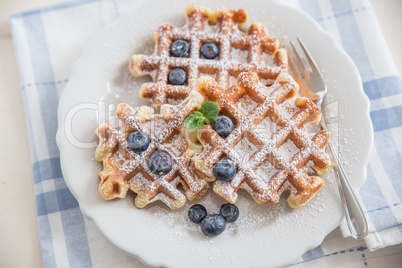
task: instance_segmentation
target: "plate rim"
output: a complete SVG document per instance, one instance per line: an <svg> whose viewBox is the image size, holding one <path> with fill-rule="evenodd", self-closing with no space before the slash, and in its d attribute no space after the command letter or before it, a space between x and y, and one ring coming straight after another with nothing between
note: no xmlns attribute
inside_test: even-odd
<svg viewBox="0 0 402 268"><path fill-rule="evenodd" d="M58 129L56 135L56 142L60 152L60 161L62 173L64 178L68 177L66 162L65 148L67 141L64 134L64 129L62 108L66 101L65 97L67 90L70 90L70 86L77 77L78 70L84 61L88 52L98 41L101 37L105 35L125 18L136 12L137 9L144 5L150 5L145 0L141 3L136 5L132 10L125 13L114 21L108 24L103 28L89 41L81 55L71 68L70 78L68 82L60 95L57 115L58 121ZM319 32L324 37L328 38L337 50L349 64L359 85L359 92L364 103L362 106L362 115L369 124L368 126L370 130L367 139L369 142L367 143L368 151L372 151L374 140L374 134L372 122L370 116L370 101L363 89L362 79L355 63L337 42L335 38L328 32L321 28L319 24L308 14L304 11L293 6L269 0L263 3L265 5L273 5L279 8L285 8L297 13L312 25L314 25L315 31ZM144 253L134 253L120 245L106 232L102 228L102 223L90 212L88 207L80 201L79 197L72 189L70 180L65 179L66 184L78 202L81 210L84 215L98 226L102 234L110 241L125 252L133 256L145 264L157 267L168 265L169 267L173 264L167 260L159 260L148 255L144 257ZM364 163L364 167L362 171L364 178L361 183L354 185L353 189L355 193L363 186L367 178L367 169L370 157L370 153L360 157L360 162ZM320 245L325 238L332 230L325 234L322 238L317 241L313 241L305 247L303 253ZM332 229L336 229L342 221L342 220ZM297 259L292 259L286 263L290 263Z"/></svg>

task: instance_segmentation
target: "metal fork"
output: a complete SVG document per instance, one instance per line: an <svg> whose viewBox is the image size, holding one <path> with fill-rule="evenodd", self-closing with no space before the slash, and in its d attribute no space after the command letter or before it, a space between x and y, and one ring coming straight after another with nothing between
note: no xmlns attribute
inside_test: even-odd
<svg viewBox="0 0 402 268"><path fill-rule="evenodd" d="M302 96L307 97L314 101L322 112L322 103L327 93L327 87L322 75L314 60L301 39L297 37L297 40L301 47L304 53L298 53L295 46L295 42L290 42L295 58L290 57L290 64L295 80L300 84L300 92ZM364 238L368 233L368 223L365 215L352 189L346 174L338 157L331 140L328 143L329 152L332 158L333 163L335 163L334 172L338 182L338 187L343 207L344 214L350 231L353 238L358 239ZM324 114L321 118L320 124L322 129L327 130L327 127ZM302 54L306 55L304 58Z"/></svg>

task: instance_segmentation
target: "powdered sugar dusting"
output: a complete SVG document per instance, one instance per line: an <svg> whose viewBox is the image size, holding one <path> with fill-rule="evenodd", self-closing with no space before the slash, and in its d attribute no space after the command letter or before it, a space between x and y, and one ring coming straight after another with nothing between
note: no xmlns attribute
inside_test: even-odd
<svg viewBox="0 0 402 268"><path fill-rule="evenodd" d="M265 52L263 52L261 56L261 64L274 65L274 61L273 60L274 58L272 54L269 54Z"/></svg>
<svg viewBox="0 0 402 268"><path fill-rule="evenodd" d="M297 88L297 85L289 75L282 74L274 85L268 89L261 85L255 74L247 73L241 73L238 79L240 86L226 90L219 88L212 80L203 90L208 98L219 100L220 108L238 123L227 138L209 135L204 132L200 137L200 143L205 144L210 144L214 146L213 154L206 150L198 157L193 160L197 167L202 165L203 169L197 169L207 177L211 177L212 172L208 171L223 155L236 164L238 169L235 177L230 182L222 182L218 181L214 183L214 191L219 195L231 203L235 202L237 198L237 192L239 188L247 190L260 203L277 203L281 189L293 189L291 206L302 206L315 192L309 191L307 185L313 181L303 180L306 171L299 169L312 154L316 156L314 161L321 166L328 166L328 156L319 153L321 147L325 145L328 135L324 132L314 138L314 141L309 138L303 127L314 117L318 116L317 109L314 103L305 99L299 99L297 105L301 109L298 113L281 104L284 100L284 96L291 96ZM244 94L258 102L257 106L252 108L252 114L247 113L242 110L242 102L247 102L247 98L226 98L228 93L237 96ZM260 170L260 174L256 174L256 170L267 157L280 172L272 178L276 171L271 174L272 169ZM276 125L268 117L276 119L280 128L273 129ZM305 195L304 201L295 198L295 194ZM295 140L303 150L302 152L291 139ZM290 182L287 187L281 188L286 182ZM265 91L273 92L268 95ZM262 170L268 174L263 174Z"/></svg>
<svg viewBox="0 0 402 268"><path fill-rule="evenodd" d="M185 151L186 151L188 146L187 143L186 139L180 134L176 134L172 139L170 142L164 144L165 147L171 149L169 150L175 154L175 155L179 156Z"/></svg>
<svg viewBox="0 0 402 268"><path fill-rule="evenodd" d="M286 161L290 161L293 156L297 154L300 150L290 138L279 147L279 151L281 155Z"/></svg>
<svg viewBox="0 0 402 268"><path fill-rule="evenodd" d="M205 73L200 73L200 77L207 76L208 76L214 79L215 81L217 77L216 74L216 73L211 74Z"/></svg>
<svg viewBox="0 0 402 268"><path fill-rule="evenodd" d="M253 100L247 95L244 95L237 103L237 105L243 113L247 114L251 113L258 104L258 103Z"/></svg>
<svg viewBox="0 0 402 268"><path fill-rule="evenodd" d="M237 84L237 77L233 76L230 76L229 79L229 85L228 86L230 87Z"/></svg>
<svg viewBox="0 0 402 268"><path fill-rule="evenodd" d="M280 127L269 118L271 117L266 117L259 123L256 129L256 130L260 135L263 138L267 140L270 139L273 133L279 130Z"/></svg>
<svg viewBox="0 0 402 268"><path fill-rule="evenodd" d="M238 30L239 21L232 16L233 11L227 10L218 11L222 19L216 20L217 25L212 27L207 23L213 16L204 10L193 9L193 12L187 13L187 24L182 27L175 27L168 23L161 26L155 35L157 44L153 55L134 55L130 63L131 73L135 76L142 76L148 74L153 74L157 70L153 83L143 83L141 90L141 96L152 101L156 106L165 103L170 98L181 98L187 96L196 86L200 73L217 73L217 83L226 88L231 85L235 84L232 78L241 72L255 71L262 79L275 79L281 73L287 70L287 53L282 50L276 50L277 40L270 37L263 26L256 24L250 27L248 33ZM177 58L170 56L170 47L173 41L178 39L187 40L190 45L190 52L188 57ZM168 83L167 77L171 68L181 68L187 71L187 81L185 85L175 86ZM205 59L200 50L205 42L213 42L219 46L219 56L214 59ZM267 54L275 52L275 61L269 65L265 55L260 55L263 53Z"/></svg>
<svg viewBox="0 0 402 268"><path fill-rule="evenodd" d="M180 132L183 122L189 113L196 107L198 103L186 101L179 106L175 106L168 110L164 110L163 114L154 114L153 109L146 107L133 108L123 103L119 104L116 111L117 116L121 122L118 128L113 128L107 123L102 124L96 132L100 141L96 153L96 160L104 162L104 170L99 173L101 178L100 193L105 199L112 199L116 197L124 198L129 188L138 195L136 199L135 205L142 208L159 199L172 209L182 207L186 201L185 195L177 189L177 183L184 183L186 194L190 196L202 195L207 190L207 183L189 170L189 163L192 153L183 154L187 149L187 142ZM159 176L150 171L148 163L150 154L158 149L166 150L171 156L173 164L169 173ZM133 131L143 131L150 137L150 144L144 152L138 154L129 149L127 143L127 136ZM167 119L169 111L173 113L171 118Z"/></svg>
<svg viewBox="0 0 402 268"><path fill-rule="evenodd" d="M148 121L146 125L149 131L154 134L155 138L156 137L160 136L162 132L167 125L166 121L161 117L157 118L154 119L156 120Z"/></svg>
<svg viewBox="0 0 402 268"><path fill-rule="evenodd" d="M211 248L215 245L220 245L220 239L230 239L235 238L238 243L243 243L254 240L260 236L265 232L269 243L278 241L284 238L287 230L298 230L305 233L307 225L309 229L317 225L317 221L329 214L328 208L332 207L325 195L326 193L318 193L315 198L303 207L295 210L289 207L286 201L287 193L276 205L265 205L257 204L245 191L241 191L237 203L240 213L239 219L235 222L226 225L226 230L218 237L212 239L206 236L201 232L199 224L196 224L190 221L187 215L188 210L193 204L198 203L204 205L209 213L219 213L220 206L227 202L214 194L211 188L203 198L194 202L187 202L183 208L173 211L158 202L148 206L147 211L143 211L147 226L152 226L152 231L147 237L156 243L168 246L174 241L178 251L189 247L195 251L205 247ZM128 202L122 202L121 205L126 207L134 215L141 213ZM183 244L179 241L193 241L190 244L186 243ZM226 257L230 257L232 253L228 253ZM335 196L336 192L330 194ZM214 249L211 254L214 256ZM212 263L210 267L215 267Z"/></svg>
<svg viewBox="0 0 402 268"><path fill-rule="evenodd" d="M243 161L248 161L252 154L254 154L258 149L255 145L250 142L247 138L243 138L235 147L235 150L240 154L243 159Z"/></svg>
<svg viewBox="0 0 402 268"><path fill-rule="evenodd" d="M151 185L151 181L150 181L144 177L142 173L137 173L134 177L130 179L129 184L138 188L143 188L147 187Z"/></svg>
<svg viewBox="0 0 402 268"><path fill-rule="evenodd" d="M285 101L280 105L279 106L283 113L286 117L290 118L295 114L300 111L300 109L294 105L295 98L293 98Z"/></svg>
<svg viewBox="0 0 402 268"><path fill-rule="evenodd" d="M270 160L266 160L257 168L256 172L267 184L270 180L279 170L274 167L269 161Z"/></svg>
<svg viewBox="0 0 402 268"><path fill-rule="evenodd" d="M231 61L237 63L247 63L248 61L248 50L244 50L232 47L231 50Z"/></svg>

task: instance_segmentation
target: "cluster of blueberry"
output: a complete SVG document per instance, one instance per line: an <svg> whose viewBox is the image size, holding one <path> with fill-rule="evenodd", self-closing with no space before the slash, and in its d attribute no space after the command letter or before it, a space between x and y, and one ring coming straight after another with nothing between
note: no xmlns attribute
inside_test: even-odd
<svg viewBox="0 0 402 268"><path fill-rule="evenodd" d="M226 223L231 223L237 220L239 216L239 210L236 205L227 203L222 205L220 209L220 214L207 214L207 210L204 206L200 204L196 204L191 207L190 208L188 213L189 219L193 222L201 225L201 229L204 234L211 237L217 236L223 232L226 226Z"/></svg>
<svg viewBox="0 0 402 268"><path fill-rule="evenodd" d="M223 158L214 165L213 169L213 173L216 179L223 181L228 181L232 180L236 173L236 168L233 162L227 158ZM220 136L225 138L231 133L234 127L232 120L226 116L219 116L214 120L213 124L213 128L217 133Z"/></svg>
<svg viewBox="0 0 402 268"><path fill-rule="evenodd" d="M170 50L172 56L177 57L188 57L190 50L190 46L188 42L184 40L177 40L172 43ZM187 79L187 74L183 69L179 68L175 68L170 71L168 76L168 80L170 84L175 85L184 85ZM219 48L215 43L211 42L207 42L202 45L201 49L201 53L205 59L212 59L216 58L219 54Z"/></svg>
<svg viewBox="0 0 402 268"><path fill-rule="evenodd" d="M171 155L167 151L163 150L155 150L150 156L148 160L148 166L151 172L158 176L162 176L168 174L172 170L173 162ZM230 160L226 158L223 158L214 165L213 169L213 173L216 179L223 181L228 181L232 180L236 173L236 167L234 163ZM150 140L149 136L145 133L141 131L133 131L129 136L127 140L129 148L136 153L139 154L143 152L148 148L150 144ZM213 124L213 128L219 136L225 137L229 135L233 129L233 122L229 117L225 116L219 116L214 120Z"/></svg>
<svg viewBox="0 0 402 268"><path fill-rule="evenodd" d="M148 162L148 166L151 172L158 176L162 176L168 174L172 170L173 162L171 155L167 151L163 150L155 150L149 157ZM133 131L129 136L127 140L129 148L136 153L139 154L147 150L150 144L150 140L149 136L145 133L141 131Z"/></svg>

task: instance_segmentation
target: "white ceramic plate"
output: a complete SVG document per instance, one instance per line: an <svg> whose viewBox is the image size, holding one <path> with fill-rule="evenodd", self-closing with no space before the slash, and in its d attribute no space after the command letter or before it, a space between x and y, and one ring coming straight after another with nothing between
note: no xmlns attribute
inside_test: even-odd
<svg viewBox="0 0 402 268"><path fill-rule="evenodd" d="M338 226L342 218L342 211L333 173L324 177L324 188L304 207L294 210L288 207L284 196L276 205L257 205L247 193L242 192L237 203L241 216L237 222L227 225L227 231L215 238L205 237L196 225L187 220L187 210L193 204L189 202L181 209L172 212L162 204L153 204L144 209L137 209L133 206L134 194L130 194L123 200L104 201L99 194L97 173L102 169L102 164L94 161L94 153L97 140L93 132L102 120L113 121L113 109L120 101L136 106L149 103L137 98L140 84L151 78L131 78L128 69L128 60L133 53L151 54L153 50L153 31L161 24L168 21L178 26L184 23L184 7L189 1L181 0L172 2L168 0L146 1L133 12L123 16L103 30L91 43L73 69L71 78L62 95L58 110L59 128L57 140L60 149L63 174L70 189L79 202L82 212L94 221L107 238L120 248L153 266L187 267L263 267L287 265L294 261L305 252L319 245L328 233ZM369 115L369 102L362 89L359 74L354 64L331 36L326 33L307 15L295 9L266 1L229 1L224 4L209 0L202 2L212 8L246 8L249 14L249 22L260 22L267 26L269 32L283 42L301 37L311 51L318 64L322 68L329 87L328 106L334 122L332 136L339 135L340 152L355 189L361 188L365 180L365 170L372 141L372 130ZM209 192L199 203L205 204L209 212L218 212L223 200Z"/></svg>

